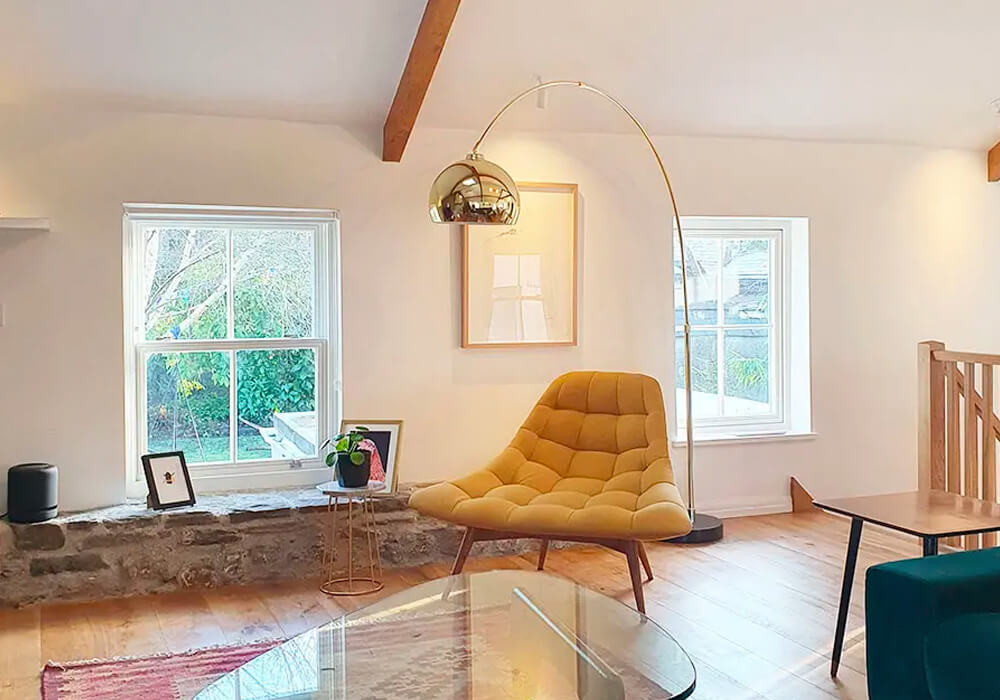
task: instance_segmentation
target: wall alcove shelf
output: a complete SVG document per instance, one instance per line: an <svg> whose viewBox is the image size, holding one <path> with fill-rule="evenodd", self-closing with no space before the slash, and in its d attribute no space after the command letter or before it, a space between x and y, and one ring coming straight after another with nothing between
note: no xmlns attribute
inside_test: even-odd
<svg viewBox="0 0 1000 700"><path fill-rule="evenodd" d="M45 218L26 218L6 217L0 216L0 232L7 231L48 231L50 227L49 219Z"/></svg>

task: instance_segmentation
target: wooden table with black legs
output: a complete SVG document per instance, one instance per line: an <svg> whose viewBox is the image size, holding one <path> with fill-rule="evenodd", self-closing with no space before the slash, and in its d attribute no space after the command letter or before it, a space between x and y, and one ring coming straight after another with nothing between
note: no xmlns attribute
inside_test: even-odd
<svg viewBox="0 0 1000 700"><path fill-rule="evenodd" d="M923 542L923 556L937 555L940 538L1000 531L1000 504L937 490L929 490L839 499L814 500L814 504L819 508L852 518L831 661L831 675L836 676L840 661L863 523L867 522L919 537Z"/></svg>

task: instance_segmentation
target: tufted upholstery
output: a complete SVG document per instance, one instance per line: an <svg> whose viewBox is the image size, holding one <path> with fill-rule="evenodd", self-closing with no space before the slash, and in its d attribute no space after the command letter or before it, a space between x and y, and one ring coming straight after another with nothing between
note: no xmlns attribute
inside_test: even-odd
<svg viewBox="0 0 1000 700"><path fill-rule="evenodd" d="M675 485L668 453L664 407L660 387L654 378L637 374L594 372L572 372L556 378L544 393L508 447L482 469L459 479L414 491L409 505L422 513L469 527L557 538L561 536L637 540L656 540L685 534L691 530L686 508Z"/></svg>

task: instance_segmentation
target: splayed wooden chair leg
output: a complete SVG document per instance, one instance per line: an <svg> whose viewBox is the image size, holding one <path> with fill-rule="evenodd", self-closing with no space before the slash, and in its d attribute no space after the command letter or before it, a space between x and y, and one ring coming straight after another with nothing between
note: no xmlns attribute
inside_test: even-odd
<svg viewBox="0 0 1000 700"><path fill-rule="evenodd" d="M476 539L474 528L469 527L466 531L464 535L451 572L452 575L456 575L462 572L465 563L472 545Z"/></svg>
<svg viewBox="0 0 1000 700"><path fill-rule="evenodd" d="M542 539L540 546L537 563L537 570L541 571L543 570L550 542L548 539Z"/></svg>
<svg viewBox="0 0 1000 700"><path fill-rule="evenodd" d="M642 579L640 569L639 543L635 541L631 541L626 544L624 548L636 604L636 609L641 613L645 614L645 609L644 596L642 588Z"/></svg>
<svg viewBox="0 0 1000 700"><path fill-rule="evenodd" d="M649 581L653 581L654 577L652 569L644 546L642 542L637 542L638 555L640 559L641 563Z"/></svg>

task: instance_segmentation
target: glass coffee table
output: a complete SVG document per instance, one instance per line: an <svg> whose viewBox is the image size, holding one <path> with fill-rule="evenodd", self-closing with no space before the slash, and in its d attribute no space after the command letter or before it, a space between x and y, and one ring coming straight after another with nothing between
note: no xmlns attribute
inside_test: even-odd
<svg viewBox="0 0 1000 700"><path fill-rule="evenodd" d="M537 572L507 570L459 575L428 582L393 595L283 643L212 683L196 696L197 700L256 700L340 698L380 700L461 698L474 700L524 698L603 700L689 697L695 688L695 671L691 661L675 640L654 622L620 602L561 578Z"/></svg>

